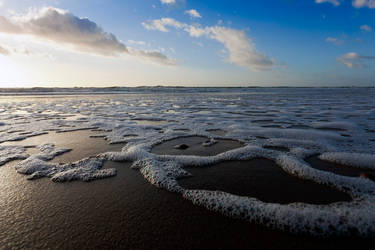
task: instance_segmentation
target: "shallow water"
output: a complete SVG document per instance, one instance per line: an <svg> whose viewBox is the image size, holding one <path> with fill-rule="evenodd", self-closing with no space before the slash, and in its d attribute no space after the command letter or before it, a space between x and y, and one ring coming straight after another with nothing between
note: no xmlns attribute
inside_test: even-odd
<svg viewBox="0 0 375 250"><path fill-rule="evenodd" d="M137 124L142 125L148 125L155 126L164 125L169 123L168 121L158 120L134 120Z"/></svg>
<svg viewBox="0 0 375 250"><path fill-rule="evenodd" d="M206 137L191 136L189 137L179 138L167 141L153 147L151 152L155 154L181 155L187 155L210 156L215 155L234 149L239 148L244 146L244 144L238 141L230 140L216 139L217 143L210 146L201 145L210 139ZM183 144L188 145L188 149L177 149L174 147Z"/></svg>

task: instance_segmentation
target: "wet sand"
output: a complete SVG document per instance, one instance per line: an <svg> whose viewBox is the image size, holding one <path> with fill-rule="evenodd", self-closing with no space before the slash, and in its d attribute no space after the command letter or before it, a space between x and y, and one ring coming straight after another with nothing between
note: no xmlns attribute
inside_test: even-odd
<svg viewBox="0 0 375 250"><path fill-rule="evenodd" d="M354 177L358 177L364 174L370 175L373 178L375 177L375 170L361 169L353 167L346 166L338 164L325 161L319 159L318 156L309 157L309 158L305 160L314 168L325 171L331 172L340 175ZM371 180L375 181L375 179Z"/></svg>
<svg viewBox="0 0 375 250"><path fill-rule="evenodd" d="M164 155L166 154L171 155L188 155L209 156L213 156L233 149L242 147L245 145L240 142L232 140L220 139L216 139L217 143L207 147L201 145L209 139L205 137L194 136L179 138L164 142L160 144L153 147L151 152L155 154ZM175 146L185 144L189 147L186 149L176 149Z"/></svg>
<svg viewBox="0 0 375 250"><path fill-rule="evenodd" d="M178 180L182 187L189 189L219 190L242 196L247 196L254 197L262 201L266 202L286 204L296 202L303 202L313 204L327 204L340 201L351 201L350 196L323 185L320 185L312 181L303 180L288 174L272 161L265 159L256 159L248 161L233 161L223 162L209 167L195 168L186 168L194 176Z"/></svg>
<svg viewBox="0 0 375 250"><path fill-rule="evenodd" d="M24 140L15 142L6 142L0 145L13 145L32 146L36 146L41 145L45 143L53 143L58 148L67 148L72 149L72 151L56 157L52 162L58 162L65 163L74 162L87 157L91 156L95 156L101 153L111 151L120 151L125 145L124 143L118 144L110 144L103 138L93 138L89 136L93 136L103 134L99 131L85 130L77 130L77 131L58 133L54 132L50 132L47 134L28 138ZM38 148L28 148L27 151L28 154L36 154L40 152Z"/></svg>
<svg viewBox="0 0 375 250"><path fill-rule="evenodd" d="M303 235L295 235L273 230L244 221L228 218L194 205L177 194L159 189L147 182L139 172L129 168L131 163L120 163L106 162L105 167L114 167L119 171L116 177L86 183L82 182L56 183L47 178L27 182L25 176L18 174L14 169L15 161L0 167L0 248L87 249L109 248L136 249L195 249L199 248L218 249L362 249L372 249L375 239L337 238L321 239ZM72 158L79 157L79 149L70 152ZM102 149L96 143L98 152ZM87 139L82 137L81 142Z"/></svg>
<svg viewBox="0 0 375 250"><path fill-rule="evenodd" d="M375 240L368 240L341 238L319 239L306 236L301 236L275 231L244 221L228 218L196 206L176 194L155 188L145 180L138 171L129 169L129 163L108 163L107 167L115 167L119 170L117 177L86 183L80 182L62 183L54 183L47 179L43 179L35 181L27 181L14 171L9 164L2 169L0 177L2 182L10 182L1 195L0 215L1 223L0 242L3 248L37 248L88 249L107 248L138 249L195 249L199 248L220 249L226 248L237 249L348 249L352 247L363 249L370 249Z"/></svg>
<svg viewBox="0 0 375 250"><path fill-rule="evenodd" d="M278 151L285 152L289 152L290 150L288 148L279 146L263 146L264 148Z"/></svg>

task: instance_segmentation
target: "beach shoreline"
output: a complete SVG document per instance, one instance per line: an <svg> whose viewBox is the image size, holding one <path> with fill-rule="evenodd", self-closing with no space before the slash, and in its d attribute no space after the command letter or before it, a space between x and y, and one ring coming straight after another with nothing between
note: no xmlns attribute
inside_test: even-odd
<svg viewBox="0 0 375 250"><path fill-rule="evenodd" d="M320 234L319 221L314 219L325 213L333 220L340 212L347 211L351 220L357 216L351 209L351 203L360 214L366 212L365 193L371 195L372 181L359 175L364 169L345 166L356 174L347 178L345 173L330 171L317 156L324 155L328 159L344 161L347 157L362 157L362 152L327 154L335 149L342 149L362 140L362 135L372 135L370 113L359 118L369 121L364 130L352 111L350 116L342 111L322 113L325 118L318 122L314 119L315 114L307 111L311 108L317 109L315 96L311 98L308 108L297 109L279 103L272 107L261 104L256 108L241 94L231 96L228 100L222 96L209 95L208 103L198 111L194 104L197 97L184 94L173 98L173 103L167 98L161 102L156 96L126 97L95 96L93 100L86 96L77 96L64 100L60 98L39 99L33 107L28 99L1 103L9 109L3 112L1 149L15 155L0 167L0 180L2 191L0 198L0 215L4 232L0 234L0 243L8 248L123 248L139 249L152 248L168 248L181 249L204 248L330 249L340 247L344 249L360 246L364 249L374 244L374 239L359 231L342 230L338 223ZM311 216L305 219L317 225L313 232L300 230L303 224L303 211L311 211ZM265 212L279 211L276 221L283 223L285 218L291 221L273 227L267 220L273 217L257 209L263 207ZM47 165L46 169L23 168L34 158ZM240 206L238 210L246 213L229 213L232 208L222 198ZM277 114L274 107L284 107L290 118L288 124L282 112ZM347 122L333 120L339 113ZM371 158L371 147L367 147L365 157ZM249 212L252 205L255 209L254 217ZM371 214L367 225L372 225ZM67 175L75 171L78 175ZM265 220L256 222L253 218Z"/></svg>

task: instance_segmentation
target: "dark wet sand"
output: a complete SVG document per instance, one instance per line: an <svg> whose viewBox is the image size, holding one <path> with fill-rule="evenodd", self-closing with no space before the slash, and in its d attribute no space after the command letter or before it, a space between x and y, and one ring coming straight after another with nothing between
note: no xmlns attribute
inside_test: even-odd
<svg viewBox="0 0 375 250"><path fill-rule="evenodd" d="M264 146L264 148L278 151L285 152L289 152L290 150L288 148L280 146Z"/></svg>
<svg viewBox="0 0 375 250"><path fill-rule="evenodd" d="M357 249L372 249L375 240L368 240L341 238L319 239L306 236L299 236L272 230L240 220L231 219L196 206L176 194L158 189L147 182L138 171L129 169L129 163L108 163L107 167L115 167L119 170L117 177L86 183L81 182L63 183L55 183L47 179L32 181L27 181L14 171L9 164L2 169L0 177L2 182L11 182L3 191L1 195L0 212L1 229L0 236L0 243L5 248L45 248L82 249L105 248L142 249L195 249L199 248L222 249L346 249L353 247Z"/></svg>
<svg viewBox="0 0 375 250"><path fill-rule="evenodd" d="M205 137L195 136L189 136L191 137L179 138L164 142L154 147L151 152L155 154L166 155L164 154L173 155L192 155L207 156L211 156L237 148L245 146L240 142L232 140L220 139L216 139L217 143L211 146L207 147L202 146L202 142L203 143L209 139ZM185 144L189 146L189 148L183 150L174 148L175 145Z"/></svg>
<svg viewBox="0 0 375 250"><path fill-rule="evenodd" d="M354 177L358 177L362 174L367 173L365 174L370 174L371 176L375 176L375 170L360 169L358 168L346 166L321 160L316 155L305 160L308 163L314 168L317 169L330 172L341 175L346 176Z"/></svg>
<svg viewBox="0 0 375 250"><path fill-rule="evenodd" d="M58 148L66 148L73 149L74 152L66 153L57 157L51 161L56 162L67 163L77 161L84 158L91 156L95 156L101 153L111 151L120 151L125 145L124 143L120 144L110 144L103 138L91 138L89 136L103 134L99 131L85 130L77 130L79 131L65 132L62 133L50 132L47 134L39 136L31 137L21 141L13 142L7 142L0 145L9 145L36 146L41 145L45 143L53 143ZM40 152L38 148L29 148L26 153L32 154L36 154Z"/></svg>
<svg viewBox="0 0 375 250"><path fill-rule="evenodd" d="M223 249L373 249L375 239L337 238L321 239L303 235L294 235L273 230L244 221L228 218L194 205L177 194L156 188L146 181L138 171L129 168L130 163L119 163L107 162L105 167L114 167L118 169L118 173L116 177L85 183L86 182L55 183L47 178L31 181L27 181L25 176L18 174L14 169L15 161L0 167L0 248L79 249ZM72 150L73 159L78 151Z"/></svg>
<svg viewBox="0 0 375 250"><path fill-rule="evenodd" d="M264 202L279 203L283 204L297 202L302 202L314 204L327 204L339 201L351 201L350 196L323 185L320 185L312 181L303 180L288 174L272 161L265 159L256 159L248 161L233 161L223 162L209 167L195 168L186 168L193 176L188 178L180 179L179 184L183 187L189 189L219 190L242 196L247 196L254 197Z"/></svg>

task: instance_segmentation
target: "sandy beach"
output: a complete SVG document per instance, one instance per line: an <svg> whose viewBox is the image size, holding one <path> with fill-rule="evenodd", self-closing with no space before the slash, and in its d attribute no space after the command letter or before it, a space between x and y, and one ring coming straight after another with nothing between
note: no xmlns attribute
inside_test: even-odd
<svg viewBox="0 0 375 250"><path fill-rule="evenodd" d="M176 194L156 188L146 181L138 171L130 169L131 163L116 163L108 161L103 168L114 167L118 171L116 177L87 183L83 182L55 183L46 178L28 182L25 177L15 172L13 168L16 162L12 162L2 166L0 175L2 186L1 199L1 227L0 242L4 248L63 248L67 249L118 248L145 249L154 248L184 249L209 248L304 249L330 249L358 247L362 249L372 249L373 240L368 239L332 238L327 239L281 232L233 218L228 218L195 205ZM285 174L270 162L261 159L250 162L225 162L215 168L188 169L194 176L180 180L182 185L191 188L216 188L240 195L250 195L268 202L288 203L297 201L321 204L343 200L348 200L348 196L327 188ZM122 149L117 145L112 147L102 139L88 138L96 133L89 130L63 133L65 141L58 140L61 146L71 146L73 150L54 159L54 162L80 158L84 152L88 154L96 154L100 151ZM216 154L228 147L234 147L233 143L224 140L217 144L216 148L206 148L202 154ZM51 133L23 141L24 145L37 142L41 139L60 139L62 134ZM163 151L159 146L155 149L159 153L176 153L169 143L163 146ZM183 139L171 143L182 143L193 144L197 138ZM77 149L72 145L81 145ZM214 181L211 185L207 180Z"/></svg>

